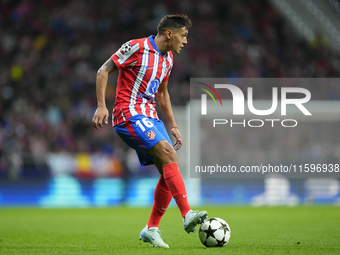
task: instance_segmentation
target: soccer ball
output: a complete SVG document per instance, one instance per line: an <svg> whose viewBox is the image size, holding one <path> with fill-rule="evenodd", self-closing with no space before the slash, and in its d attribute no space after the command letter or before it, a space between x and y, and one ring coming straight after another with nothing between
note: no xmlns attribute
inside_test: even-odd
<svg viewBox="0 0 340 255"><path fill-rule="evenodd" d="M223 219L217 218L210 218L203 222L203 223L200 227L199 232L199 236L201 243L207 247L222 247L227 244L230 238L230 235L231 231L229 225Z"/></svg>

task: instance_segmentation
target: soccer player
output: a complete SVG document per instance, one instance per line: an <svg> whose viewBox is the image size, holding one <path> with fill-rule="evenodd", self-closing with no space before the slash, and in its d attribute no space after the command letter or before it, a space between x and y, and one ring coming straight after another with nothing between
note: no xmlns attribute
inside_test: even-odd
<svg viewBox="0 0 340 255"><path fill-rule="evenodd" d="M135 149L142 165L155 164L160 174L159 180L154 193L154 202L150 217L145 228L140 232L140 239L151 244L155 247L170 248L160 237L158 226L173 196L182 215L184 228L187 233L194 232L197 225L202 223L207 217L207 211L192 211L188 203L186 189L178 167L176 150L180 149L183 143L181 135L177 127L173 113L170 98L168 92L168 80L173 64L173 52L178 54L187 42L188 28L192 27L190 19L185 15L167 15L163 17L157 27L157 35L128 41L102 65L98 71L96 80L97 108L93 117L92 123L95 128L103 127L103 119L107 125L109 115L105 100L105 92L109 74L114 71L119 70L115 102L112 119L114 128L118 135L131 147ZM171 127L171 133L176 140L173 146L163 123L158 117L155 108L155 97Z"/></svg>

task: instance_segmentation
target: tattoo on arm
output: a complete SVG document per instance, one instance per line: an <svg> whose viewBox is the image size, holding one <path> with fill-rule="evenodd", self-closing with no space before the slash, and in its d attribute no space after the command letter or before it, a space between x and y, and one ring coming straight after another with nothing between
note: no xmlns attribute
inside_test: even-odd
<svg viewBox="0 0 340 255"><path fill-rule="evenodd" d="M110 73L118 69L117 67L111 58L109 59L104 63L105 71L109 72Z"/></svg>

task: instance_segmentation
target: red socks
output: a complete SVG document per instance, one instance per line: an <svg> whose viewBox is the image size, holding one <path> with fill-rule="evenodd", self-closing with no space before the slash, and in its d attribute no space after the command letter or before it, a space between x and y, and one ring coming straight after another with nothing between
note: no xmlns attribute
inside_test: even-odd
<svg viewBox="0 0 340 255"><path fill-rule="evenodd" d="M154 195L154 202L151 214L148 223L147 222L148 227L158 227L161 219L171 201L172 197L174 198L178 207L181 212L182 217L185 217L186 213L191 209L188 203L187 199L187 195L184 182L179 170L177 163L173 163L163 166L163 174L164 180L161 176L157 184Z"/></svg>
<svg viewBox="0 0 340 255"><path fill-rule="evenodd" d="M178 165L177 163L173 163L163 166L163 176L166 184L171 193L172 196L175 200L178 207L181 212L182 217L184 217L189 210L191 209L188 203L187 199L187 195L184 182L179 170Z"/></svg>
<svg viewBox="0 0 340 255"><path fill-rule="evenodd" d="M161 219L171 201L172 197L171 193L162 177L161 176L157 184L154 194L154 201L153 206L150 217L148 223L147 222L148 227L158 227Z"/></svg>

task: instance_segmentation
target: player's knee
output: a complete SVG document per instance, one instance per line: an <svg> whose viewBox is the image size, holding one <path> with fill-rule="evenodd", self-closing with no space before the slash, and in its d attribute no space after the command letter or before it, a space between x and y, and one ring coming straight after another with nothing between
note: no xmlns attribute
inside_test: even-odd
<svg viewBox="0 0 340 255"><path fill-rule="evenodd" d="M163 150L163 154L162 152L163 157L163 161L166 161L166 163L173 163L177 162L177 155L175 151L172 147L168 146L170 147L164 147Z"/></svg>
<svg viewBox="0 0 340 255"><path fill-rule="evenodd" d="M157 158L161 163L161 165L164 165L172 163L177 163L177 155L174 149L173 148L167 141L163 140L161 141L149 151L149 153Z"/></svg>

